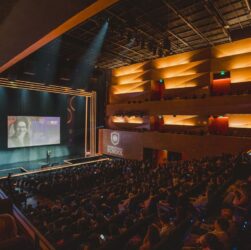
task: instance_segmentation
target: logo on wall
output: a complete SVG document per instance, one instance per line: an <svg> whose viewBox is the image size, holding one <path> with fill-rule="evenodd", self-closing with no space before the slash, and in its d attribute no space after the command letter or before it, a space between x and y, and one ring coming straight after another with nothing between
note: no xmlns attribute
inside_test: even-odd
<svg viewBox="0 0 251 250"><path fill-rule="evenodd" d="M118 132L112 132L110 135L111 144L113 145L107 145L107 153L110 154L121 156L123 156L123 149L115 146L118 145L120 141L120 136Z"/></svg>
<svg viewBox="0 0 251 250"><path fill-rule="evenodd" d="M119 144L120 137L118 132L112 132L111 135L111 143L115 146Z"/></svg>

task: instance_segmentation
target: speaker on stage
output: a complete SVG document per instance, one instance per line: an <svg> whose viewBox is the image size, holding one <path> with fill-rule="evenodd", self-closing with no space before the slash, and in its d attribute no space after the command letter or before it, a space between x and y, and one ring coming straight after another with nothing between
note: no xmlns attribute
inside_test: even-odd
<svg viewBox="0 0 251 250"><path fill-rule="evenodd" d="M46 157L48 165L49 163L50 165L51 152L50 150L47 150Z"/></svg>

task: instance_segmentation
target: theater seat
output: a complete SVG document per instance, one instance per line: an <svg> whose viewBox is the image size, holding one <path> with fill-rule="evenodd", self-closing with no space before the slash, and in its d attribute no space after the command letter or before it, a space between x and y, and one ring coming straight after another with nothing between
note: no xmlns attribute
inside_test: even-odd
<svg viewBox="0 0 251 250"><path fill-rule="evenodd" d="M12 215L8 214L1 214L0 217L0 242L7 240L13 239L13 238L17 237L18 233L17 232L17 227L15 219ZM1 246L0 248L1 250Z"/></svg>
<svg viewBox="0 0 251 250"><path fill-rule="evenodd" d="M13 204L11 200L9 199L0 199L0 214L12 214L12 206Z"/></svg>
<svg viewBox="0 0 251 250"><path fill-rule="evenodd" d="M0 242L0 249L3 250L18 250L22 249L27 250L32 250L33 248L28 240L24 237L16 237L6 240Z"/></svg>

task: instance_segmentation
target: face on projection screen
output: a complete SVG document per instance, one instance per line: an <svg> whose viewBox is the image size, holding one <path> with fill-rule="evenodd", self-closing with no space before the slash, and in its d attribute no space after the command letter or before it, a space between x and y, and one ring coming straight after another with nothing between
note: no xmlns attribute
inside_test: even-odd
<svg viewBox="0 0 251 250"><path fill-rule="evenodd" d="M8 148L13 148L26 147L46 145L60 144L60 117L44 117L22 116L8 116Z"/></svg>

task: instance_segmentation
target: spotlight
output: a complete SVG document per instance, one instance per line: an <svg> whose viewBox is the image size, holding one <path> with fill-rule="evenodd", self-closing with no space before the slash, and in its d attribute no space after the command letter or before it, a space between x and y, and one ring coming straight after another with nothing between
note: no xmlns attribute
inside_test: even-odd
<svg viewBox="0 0 251 250"><path fill-rule="evenodd" d="M158 83L159 82L161 84L165 83L164 82L164 79L159 79Z"/></svg>

